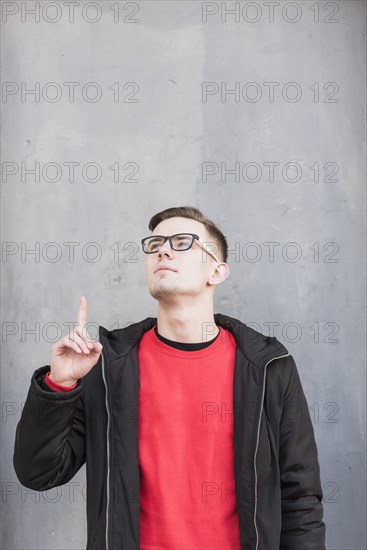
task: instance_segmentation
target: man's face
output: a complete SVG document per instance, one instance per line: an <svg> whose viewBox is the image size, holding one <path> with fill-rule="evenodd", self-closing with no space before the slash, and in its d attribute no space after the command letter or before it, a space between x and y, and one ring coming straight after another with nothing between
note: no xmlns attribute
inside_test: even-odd
<svg viewBox="0 0 367 550"><path fill-rule="evenodd" d="M213 292L218 282L218 273L217 266L219 265L211 255L204 251L200 244L195 240L190 250L180 251L172 250L168 240L153 254L146 254L146 262L147 284L150 294L157 300L181 295L196 296L209 291ZM173 235L177 233L196 233L201 240L210 244L210 249L219 256L212 239L208 234L204 225L198 221L183 217L175 217L163 221L157 225L151 235ZM163 266L170 269L159 270Z"/></svg>

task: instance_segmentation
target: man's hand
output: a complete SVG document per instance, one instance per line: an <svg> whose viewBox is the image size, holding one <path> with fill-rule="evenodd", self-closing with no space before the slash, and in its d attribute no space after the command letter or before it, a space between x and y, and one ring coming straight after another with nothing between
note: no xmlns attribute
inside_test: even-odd
<svg viewBox="0 0 367 550"><path fill-rule="evenodd" d="M75 384L77 380L84 377L97 363L102 350L102 345L98 342L94 342L86 331L85 327L87 320L87 301L85 297L81 297L77 318L78 326L66 336L52 346L50 378L53 382L67 386L71 386Z"/></svg>

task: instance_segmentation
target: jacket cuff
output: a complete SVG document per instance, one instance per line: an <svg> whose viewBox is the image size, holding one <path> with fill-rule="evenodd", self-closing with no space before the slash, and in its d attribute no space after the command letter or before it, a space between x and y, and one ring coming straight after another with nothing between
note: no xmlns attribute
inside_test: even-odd
<svg viewBox="0 0 367 550"><path fill-rule="evenodd" d="M79 379L76 386L71 388L67 391L58 391L48 386L45 380L45 376L50 370L50 365L46 365L34 371L34 372L31 378L31 387L40 398L45 398L51 400L73 400L79 397L82 392L84 388L84 379Z"/></svg>

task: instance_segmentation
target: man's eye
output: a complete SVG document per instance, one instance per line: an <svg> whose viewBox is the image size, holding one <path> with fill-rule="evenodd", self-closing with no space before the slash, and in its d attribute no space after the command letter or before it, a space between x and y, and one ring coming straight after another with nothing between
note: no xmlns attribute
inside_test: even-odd
<svg viewBox="0 0 367 550"><path fill-rule="evenodd" d="M176 247L179 248L187 248L189 245L189 240L187 239L181 239L177 242L176 243Z"/></svg>

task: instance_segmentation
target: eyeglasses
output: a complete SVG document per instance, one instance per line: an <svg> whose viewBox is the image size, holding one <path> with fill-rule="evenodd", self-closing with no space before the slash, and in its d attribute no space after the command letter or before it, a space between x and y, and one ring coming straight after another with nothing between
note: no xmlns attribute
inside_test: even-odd
<svg viewBox="0 0 367 550"><path fill-rule="evenodd" d="M149 254L157 253L160 247L168 240L169 240L172 250L179 251L183 251L187 250L191 248L196 239L203 249L209 254L219 263L220 263L217 257L214 253L207 249L207 244L200 240L198 234L186 233L179 233L171 236L164 236L158 235L147 237L141 240L143 252Z"/></svg>

